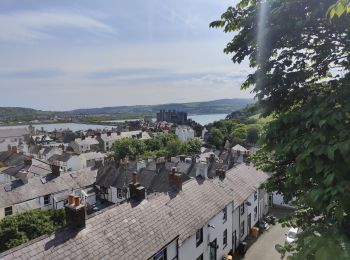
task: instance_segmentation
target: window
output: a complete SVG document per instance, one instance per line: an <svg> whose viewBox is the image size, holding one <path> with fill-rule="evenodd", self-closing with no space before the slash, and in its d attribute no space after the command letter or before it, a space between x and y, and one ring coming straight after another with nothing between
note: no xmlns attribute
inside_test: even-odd
<svg viewBox="0 0 350 260"><path fill-rule="evenodd" d="M243 215L245 211L245 206L243 202L240 207L240 215L242 216Z"/></svg>
<svg viewBox="0 0 350 260"><path fill-rule="evenodd" d="M244 221L241 222L240 231L240 237L243 237L245 230L244 231L245 223Z"/></svg>
<svg viewBox="0 0 350 260"><path fill-rule="evenodd" d="M202 228L198 230L197 229L196 236L196 247L197 247L202 243L203 239L203 230Z"/></svg>
<svg viewBox="0 0 350 260"><path fill-rule="evenodd" d="M45 195L44 198L44 204L45 206L50 204L50 195Z"/></svg>
<svg viewBox="0 0 350 260"><path fill-rule="evenodd" d="M223 222L225 223L227 220L227 208L226 206L223 210Z"/></svg>
<svg viewBox="0 0 350 260"><path fill-rule="evenodd" d="M154 255L153 259L156 260L166 260L167 258L167 252L165 247L164 249L163 249Z"/></svg>
<svg viewBox="0 0 350 260"><path fill-rule="evenodd" d="M8 216L13 214L12 207L11 205L10 207L6 207L4 210L5 216Z"/></svg>
<svg viewBox="0 0 350 260"><path fill-rule="evenodd" d="M254 221L256 221L257 217L257 205L254 209Z"/></svg>
<svg viewBox="0 0 350 260"><path fill-rule="evenodd" d="M227 245L227 229L225 229L225 231L223 233L223 247L224 249Z"/></svg>
<svg viewBox="0 0 350 260"><path fill-rule="evenodd" d="M203 254L200 255L200 256L195 259L197 260L203 260Z"/></svg>
<svg viewBox="0 0 350 260"><path fill-rule="evenodd" d="M258 197L258 193L259 192L255 191L254 196L254 201L256 201Z"/></svg>
<svg viewBox="0 0 350 260"><path fill-rule="evenodd" d="M122 199L123 197L122 189L118 188L117 189L117 197L118 199Z"/></svg>

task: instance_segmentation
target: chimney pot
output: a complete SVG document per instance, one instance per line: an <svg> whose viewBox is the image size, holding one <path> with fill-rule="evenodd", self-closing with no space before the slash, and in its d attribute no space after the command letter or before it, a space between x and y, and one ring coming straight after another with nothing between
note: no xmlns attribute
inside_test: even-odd
<svg viewBox="0 0 350 260"><path fill-rule="evenodd" d="M136 183L139 183L138 176L137 172L133 172L132 177L132 182L135 186Z"/></svg>
<svg viewBox="0 0 350 260"><path fill-rule="evenodd" d="M68 198L68 204L73 205L74 203L74 197L76 196L72 195L69 195Z"/></svg>
<svg viewBox="0 0 350 260"><path fill-rule="evenodd" d="M74 199L74 205L75 207L79 207L80 205L80 197L79 196L75 196Z"/></svg>

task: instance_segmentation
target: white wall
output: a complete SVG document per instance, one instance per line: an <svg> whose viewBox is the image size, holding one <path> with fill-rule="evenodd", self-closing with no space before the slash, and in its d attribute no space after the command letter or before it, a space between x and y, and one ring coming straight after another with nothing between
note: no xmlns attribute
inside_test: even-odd
<svg viewBox="0 0 350 260"><path fill-rule="evenodd" d="M209 242L211 242L216 238L218 247L217 252L217 259L222 259L223 254L229 252L232 248L232 219L233 213L232 209L233 203L230 203L227 207L227 219L224 223L223 218L223 211L221 211L212 219L208 223L203 226L203 242L196 248L196 236L195 234L183 242L183 243L179 248L179 260L184 259L194 259L194 260L202 254L203 254L204 260L208 260L210 256L210 249ZM225 248L223 248L223 233L226 228L227 230L227 244ZM213 226L216 228L209 227L208 228L208 224Z"/></svg>
<svg viewBox="0 0 350 260"><path fill-rule="evenodd" d="M76 171L82 169L82 163L80 158L78 157L80 156L72 156L67 162L67 170L69 169L71 171Z"/></svg>

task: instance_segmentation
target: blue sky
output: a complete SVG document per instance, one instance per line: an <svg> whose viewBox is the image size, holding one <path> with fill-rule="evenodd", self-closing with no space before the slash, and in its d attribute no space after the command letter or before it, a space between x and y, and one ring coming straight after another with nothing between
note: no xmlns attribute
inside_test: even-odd
<svg viewBox="0 0 350 260"><path fill-rule="evenodd" d="M0 87L1 93L0 106L12 106L31 107L39 109L62 110L91 107L197 101L239 97L253 97L249 92L238 89L249 71L247 64L235 65L223 51L225 44L232 36L208 27L209 22L218 18L233 1L215 0L137 0L131 1L109 0L94 1L88 0L34 0L0 0Z"/></svg>

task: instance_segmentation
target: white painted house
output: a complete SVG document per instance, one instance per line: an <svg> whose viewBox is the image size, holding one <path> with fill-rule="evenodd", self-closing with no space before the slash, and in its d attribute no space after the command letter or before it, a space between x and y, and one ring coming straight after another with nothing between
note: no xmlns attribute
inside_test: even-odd
<svg viewBox="0 0 350 260"><path fill-rule="evenodd" d="M194 135L194 131L191 127L187 126L178 126L175 131L175 133L181 141L186 141L191 138L194 138L195 134Z"/></svg>
<svg viewBox="0 0 350 260"><path fill-rule="evenodd" d="M14 128L12 129L0 129L0 152L7 151L11 151L16 152L21 149L21 145L25 142L25 138L29 137L29 130L26 128Z"/></svg>

